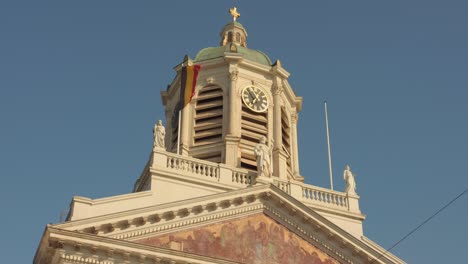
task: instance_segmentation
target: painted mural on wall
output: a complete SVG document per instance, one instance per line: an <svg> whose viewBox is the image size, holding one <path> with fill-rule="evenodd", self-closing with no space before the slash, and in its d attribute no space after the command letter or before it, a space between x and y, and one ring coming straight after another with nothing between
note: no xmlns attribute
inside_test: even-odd
<svg viewBox="0 0 468 264"><path fill-rule="evenodd" d="M140 240L135 242L166 248L171 248L191 253L225 259L242 263L253 264L338 264L338 262L284 227L272 219L262 214L259 214L242 219L210 225L191 230L184 231Z"/></svg>

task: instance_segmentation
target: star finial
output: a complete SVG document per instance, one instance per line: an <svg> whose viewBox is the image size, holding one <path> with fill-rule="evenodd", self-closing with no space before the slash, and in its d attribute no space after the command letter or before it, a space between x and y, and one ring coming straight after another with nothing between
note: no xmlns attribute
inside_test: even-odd
<svg viewBox="0 0 468 264"><path fill-rule="evenodd" d="M237 7L232 7L234 8L230 8L229 11L229 12L233 18L234 23L239 16L240 18L240 14L241 13L237 12Z"/></svg>

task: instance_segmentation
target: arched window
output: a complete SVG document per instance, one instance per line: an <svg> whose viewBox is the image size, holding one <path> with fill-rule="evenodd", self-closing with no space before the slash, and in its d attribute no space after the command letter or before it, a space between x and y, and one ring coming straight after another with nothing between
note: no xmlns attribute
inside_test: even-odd
<svg viewBox="0 0 468 264"><path fill-rule="evenodd" d="M236 42L240 42L241 40L241 34L237 32L236 35L236 39L235 40Z"/></svg>
<svg viewBox="0 0 468 264"><path fill-rule="evenodd" d="M233 33L234 32L230 31L228 33L228 42L233 42Z"/></svg>

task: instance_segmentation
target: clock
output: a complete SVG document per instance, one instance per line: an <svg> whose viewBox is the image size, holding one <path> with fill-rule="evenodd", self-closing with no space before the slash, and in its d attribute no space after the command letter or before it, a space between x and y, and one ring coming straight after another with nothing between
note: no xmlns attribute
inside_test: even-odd
<svg viewBox="0 0 468 264"><path fill-rule="evenodd" d="M258 113L265 112L268 108L268 99L264 91L261 89L257 87L253 86L247 86L249 87L245 87L242 91L242 99L245 105L251 110L255 112L260 112Z"/></svg>

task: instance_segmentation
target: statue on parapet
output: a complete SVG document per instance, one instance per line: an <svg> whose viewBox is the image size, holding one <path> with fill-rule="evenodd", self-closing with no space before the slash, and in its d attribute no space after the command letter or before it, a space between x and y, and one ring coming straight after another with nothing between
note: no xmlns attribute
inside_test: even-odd
<svg viewBox="0 0 468 264"><path fill-rule="evenodd" d="M345 193L350 194L356 194L356 186L355 177L351 170L350 171L350 166L347 164L345 167L344 174L343 172L343 177L346 183Z"/></svg>
<svg viewBox="0 0 468 264"><path fill-rule="evenodd" d="M256 158L258 177L271 177L272 173L273 173L272 154L273 144L267 145L267 141L266 137L262 136L259 141L259 143L255 146L254 151L255 156L256 154Z"/></svg>
<svg viewBox="0 0 468 264"><path fill-rule="evenodd" d="M153 132L154 140L154 144L153 150L158 149L165 149L165 134L166 136L165 128L162 124L162 122L163 121L159 120L158 121L154 127Z"/></svg>

